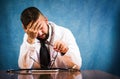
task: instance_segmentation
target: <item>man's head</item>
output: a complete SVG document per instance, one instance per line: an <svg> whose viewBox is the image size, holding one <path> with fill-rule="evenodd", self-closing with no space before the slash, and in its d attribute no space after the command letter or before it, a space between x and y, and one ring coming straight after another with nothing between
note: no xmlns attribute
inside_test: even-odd
<svg viewBox="0 0 120 79"><path fill-rule="evenodd" d="M26 8L21 14L21 21L25 29L28 28L26 26L32 21L36 21L39 17L40 16L44 16L40 11L40 10L34 7L28 7L30 8Z"/></svg>
<svg viewBox="0 0 120 79"><path fill-rule="evenodd" d="M26 8L21 14L21 21L23 25L23 27L26 33L27 28L29 24L29 23L33 22L33 23L37 21L38 23L39 21L39 26L41 26L41 30L40 28L38 34L37 38L42 38L43 39L47 37L48 35L48 24L47 26L48 22L48 21L46 17L44 17L44 16L39 9L38 9L34 7L28 7L30 8Z"/></svg>

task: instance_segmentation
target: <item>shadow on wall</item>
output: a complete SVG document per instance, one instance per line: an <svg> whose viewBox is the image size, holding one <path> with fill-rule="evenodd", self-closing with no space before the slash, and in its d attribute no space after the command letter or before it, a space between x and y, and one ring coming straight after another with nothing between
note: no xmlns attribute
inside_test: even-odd
<svg viewBox="0 0 120 79"><path fill-rule="evenodd" d="M114 33L114 37L113 35L114 39L113 37L114 41L115 44L112 45L115 45L114 48L113 54L114 52L113 56L114 54L113 58L114 56L113 60L112 64L113 64L111 68L111 72L115 74L115 75L119 75L120 77L120 7L118 13L117 11L118 15L117 13L115 23Z"/></svg>

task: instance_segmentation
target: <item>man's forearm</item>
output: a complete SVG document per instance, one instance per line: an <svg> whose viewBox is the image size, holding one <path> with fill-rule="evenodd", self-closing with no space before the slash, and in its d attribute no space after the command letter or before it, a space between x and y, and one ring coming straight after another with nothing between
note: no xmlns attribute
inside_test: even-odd
<svg viewBox="0 0 120 79"><path fill-rule="evenodd" d="M23 44L21 47L20 51L19 62L18 63L20 68L31 68L33 64L34 61L30 58L30 56L34 56L34 52L35 50L33 46L33 48L28 46L25 45L27 44Z"/></svg>

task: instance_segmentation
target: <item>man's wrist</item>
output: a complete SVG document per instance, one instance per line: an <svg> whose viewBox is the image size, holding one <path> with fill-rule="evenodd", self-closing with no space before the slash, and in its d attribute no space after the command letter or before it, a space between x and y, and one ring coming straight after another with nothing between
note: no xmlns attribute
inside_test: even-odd
<svg viewBox="0 0 120 79"><path fill-rule="evenodd" d="M32 39L28 37L27 41L29 44L33 44L35 39Z"/></svg>

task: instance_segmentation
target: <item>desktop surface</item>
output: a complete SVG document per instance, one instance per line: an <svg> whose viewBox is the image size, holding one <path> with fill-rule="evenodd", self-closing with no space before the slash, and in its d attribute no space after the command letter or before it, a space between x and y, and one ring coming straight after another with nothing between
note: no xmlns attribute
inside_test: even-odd
<svg viewBox="0 0 120 79"><path fill-rule="evenodd" d="M9 71L0 71L0 79L120 79L120 77L101 71L97 70L86 70L78 71L74 70L76 71L66 70L61 70L63 71L59 70L18 70L16 71L13 70Z"/></svg>

